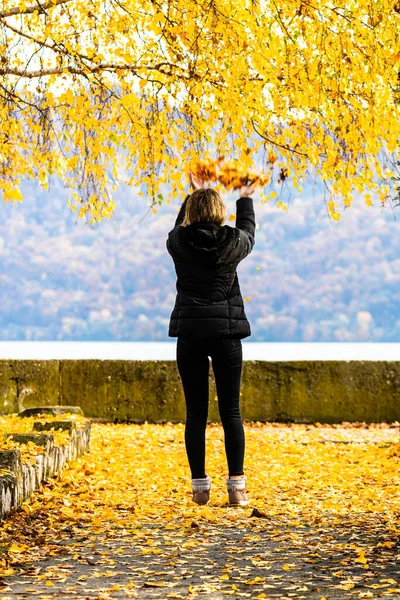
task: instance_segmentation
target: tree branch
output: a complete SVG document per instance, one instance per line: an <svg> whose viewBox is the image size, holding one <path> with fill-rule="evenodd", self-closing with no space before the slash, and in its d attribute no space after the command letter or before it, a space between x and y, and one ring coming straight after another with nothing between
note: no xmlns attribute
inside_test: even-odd
<svg viewBox="0 0 400 600"><path fill-rule="evenodd" d="M24 78L35 78L53 75L66 74L70 73L73 74L85 76L104 71L119 71L126 70L136 73L142 70L154 71L158 71L163 74L168 75L172 75L161 67L165 67L184 70L180 67L167 62L152 66L144 65L140 66L126 65L122 64L104 63L98 65L88 66L85 69L71 66L48 68L50 69L42 69L34 71L27 71L10 67L0 67L0 75L13 75ZM174 74L175 77L190 79L190 77Z"/></svg>
<svg viewBox="0 0 400 600"><path fill-rule="evenodd" d="M12 31L20 36L24 37L43 47L49 48L50 49L54 51L58 51L58 47L54 44L50 44L44 41L40 40L39 40L33 36L29 35L10 25L8 25L10 24L6 22L2 24Z"/></svg>
<svg viewBox="0 0 400 600"><path fill-rule="evenodd" d="M9 29L18 35L23 37L42 47L45 47L52 50L57 54L62 55L70 59L78 57L81 61L85 60L90 61L91 59L81 53L78 53L75 49L74 53L70 52L63 47L63 45L57 44L55 42L51 43L38 39L31 35L25 33L13 26L6 22L1 23L8 29Z"/></svg>
<svg viewBox="0 0 400 600"><path fill-rule="evenodd" d="M256 127L253 119L251 120L253 127L254 131L263 139L272 144L279 147L289 151L305 157L308 158L308 155L299 151L295 150L295 149L285 145L280 144L269 138L268 138L259 132Z"/></svg>
<svg viewBox="0 0 400 600"><path fill-rule="evenodd" d="M20 7L15 7L11 9L0 11L0 18L3 18L13 16L20 14L28 14L32 13L36 11L42 11L48 8L50 8L73 1L71 0L49 0L43 4L41 4L37 0L37 4L27 7L24 10Z"/></svg>

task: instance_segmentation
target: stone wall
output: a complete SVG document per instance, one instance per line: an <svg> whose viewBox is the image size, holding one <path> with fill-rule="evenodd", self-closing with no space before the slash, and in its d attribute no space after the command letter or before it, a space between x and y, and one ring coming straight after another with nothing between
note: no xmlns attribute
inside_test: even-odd
<svg viewBox="0 0 400 600"><path fill-rule="evenodd" d="M14 433L9 435L18 445L32 443L42 449L36 456L33 463L23 462L19 448L8 450L0 450L0 519L4 518L12 509L18 507L31 496L34 490L38 489L43 481L61 472L68 461L73 460L89 450L91 425L88 420L77 425L74 421L53 421L49 423L35 422L33 432L24 434ZM54 436L49 433L35 433L39 431L46 431L52 428L68 429L70 433L69 442L65 445L59 446L54 443Z"/></svg>
<svg viewBox="0 0 400 600"><path fill-rule="evenodd" d="M80 405L86 416L115 420L166 422L179 422L185 419L185 405L182 387L175 361L87 360L0 360L0 413L16 413L30 406L45 405ZM241 393L243 419L249 420L272 421L317 422L331 423L344 421L387 422L400 421L400 361L300 361L288 362L244 361ZM210 422L219 420L214 379L210 362Z"/></svg>

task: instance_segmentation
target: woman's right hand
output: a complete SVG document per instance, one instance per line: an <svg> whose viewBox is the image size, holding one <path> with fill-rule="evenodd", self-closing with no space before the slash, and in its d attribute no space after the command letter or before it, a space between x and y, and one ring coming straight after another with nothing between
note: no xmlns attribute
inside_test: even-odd
<svg viewBox="0 0 400 600"><path fill-rule="evenodd" d="M191 186L194 191L199 189L203 189L204 187L204 181L190 171L189 172L189 178L191 185Z"/></svg>

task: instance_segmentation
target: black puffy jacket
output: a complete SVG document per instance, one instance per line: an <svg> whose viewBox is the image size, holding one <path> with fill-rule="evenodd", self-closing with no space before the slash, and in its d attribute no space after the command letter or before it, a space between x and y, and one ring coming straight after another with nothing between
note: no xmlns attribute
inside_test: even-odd
<svg viewBox="0 0 400 600"><path fill-rule="evenodd" d="M236 270L237 266L251 251L254 245L255 231L255 218L252 198L239 198L236 203L236 227L226 225L222 226L212 223L195 223L185 226L181 226L184 217L187 198L183 202L173 229L169 232L166 244L168 252L173 257L177 278L176 288L177 292L175 304L171 315L168 336L196 339L243 338L251 335L250 325L246 316Z"/></svg>

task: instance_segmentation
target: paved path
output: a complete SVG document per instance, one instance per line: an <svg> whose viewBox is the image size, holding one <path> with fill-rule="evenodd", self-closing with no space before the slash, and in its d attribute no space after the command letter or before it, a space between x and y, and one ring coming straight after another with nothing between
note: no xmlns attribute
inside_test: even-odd
<svg viewBox="0 0 400 600"><path fill-rule="evenodd" d="M222 529L217 525L193 521L191 526L184 528L171 522L172 529L166 530L164 524L144 523L140 530L141 540L146 539L148 553L143 554L143 546L136 547L137 534L118 528L106 535L95 535L83 526L71 529L69 536L57 543L52 542L50 531L43 540L43 550L34 562L14 563L15 574L7 579L2 591L2 598L29 598L35 595L44 598L158 598L192 598L197 594L219 599L228 595L248 597L321 599L362 597L367 598L391 597L400 599L400 553L399 538L395 539L385 525L370 524L376 531L376 539L366 539L363 530L345 522L333 532L330 527L288 528L264 519L262 524L252 522L261 520L255 517L243 516L238 523ZM362 562L355 562L360 555L353 550L362 546L368 549L368 570Z"/></svg>
<svg viewBox="0 0 400 600"><path fill-rule="evenodd" d="M104 443L104 430L100 430L96 443L103 439L103 474L90 457L76 462L58 479L45 484L28 505L3 523L0 550L7 550L10 562L4 566L0 589L0 599L40 598L44 599L67 598L91 599L124 598L191 598L204 595L211 600L232 597L295 599L400 598L400 507L395 496L398 485L391 474L372 487L382 506L382 512L374 510L360 511L354 491L350 489L347 515L331 509L316 509L316 498L310 493L296 513L296 496L275 487L268 490L275 502L261 502L259 494L251 507L233 509L226 506L220 492L214 490L215 502L206 507L197 507L187 498L181 499L177 488L179 476L171 472L169 486L164 495L156 492L153 481L137 490L136 503L125 495L134 485L127 472L121 472L119 481L112 480L109 461L116 448L107 455ZM360 443L358 449L350 449L348 440L340 446L340 462L370 451ZM304 459L307 442L293 439L286 446L280 431L281 450L298 451ZM340 491L332 477L332 490L328 484L318 492L318 502L325 502L324 495L329 497L330 506ZM153 452L144 442L142 462L147 468ZM386 452L386 441L381 450L369 440L372 452ZM252 447L252 433L248 431L249 451ZM331 440L329 447L334 454L335 440ZM282 473L278 481L285 482L286 474ZM370 468L363 479L373 476ZM123 458L124 449L121 441L120 451ZM178 436L171 443L180 444ZM255 431L254 440L262 433Z"/></svg>

